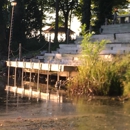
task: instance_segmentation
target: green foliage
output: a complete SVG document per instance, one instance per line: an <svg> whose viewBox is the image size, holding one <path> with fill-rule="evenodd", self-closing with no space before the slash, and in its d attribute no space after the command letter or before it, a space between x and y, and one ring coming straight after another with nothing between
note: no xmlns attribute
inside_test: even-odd
<svg viewBox="0 0 130 130"><path fill-rule="evenodd" d="M45 41L41 42L37 42L39 41L35 38L31 38L33 39L28 39L27 42L27 44L23 47L30 51L34 51L39 50L40 52L40 49L43 49L47 48L48 45ZM44 48L43 47L44 45Z"/></svg>
<svg viewBox="0 0 130 130"><path fill-rule="evenodd" d="M88 87L85 89L89 89L91 87L95 88L96 90L98 85L98 89L100 89L100 93L106 93L102 88L105 83L106 76L105 73L107 68L102 67L107 63L101 60L99 56L99 52L101 52L103 50L106 43L106 41L104 40L100 41L102 42L97 41L93 43L90 41L91 35L92 34L88 34L86 35L85 35L83 40L82 43L82 55L80 59L82 59L82 64L83 65L79 66L79 75L81 75L77 78L79 78L82 85L84 84L84 80L85 82L85 87Z"/></svg>
<svg viewBox="0 0 130 130"><path fill-rule="evenodd" d="M122 8L126 9L128 6L128 0L80 0L79 3L79 4L75 11L75 15L79 17L78 18L82 21L81 22L82 25L86 24L87 26L86 25L86 30L89 30L90 25L92 26L92 30L96 32L97 33L99 33L99 29L105 22L105 18L107 18L111 21L113 19L112 16L114 8L122 9Z"/></svg>
<svg viewBox="0 0 130 130"><path fill-rule="evenodd" d="M123 78L121 79L123 86L123 95L126 96L126 95L130 96L130 64L129 57L130 59L130 54L127 55L122 57L122 59L121 66L122 66L120 70L120 72L123 72L121 73L120 74L120 76Z"/></svg>
<svg viewBox="0 0 130 130"><path fill-rule="evenodd" d="M51 43L51 51L56 51L57 48L59 48L59 42L53 42L55 43Z"/></svg>
<svg viewBox="0 0 130 130"><path fill-rule="evenodd" d="M112 14L113 15L114 8L119 8L119 9L123 8L127 8L128 6L128 1L126 0L104 0L106 1L102 0L94 0L94 2L95 6L94 11L97 17L97 21L96 19L95 23L96 24L95 31L97 28L98 32L97 30L98 33L100 27L102 26L100 25L104 25L105 21L105 17L106 18L110 20L114 19L113 18Z"/></svg>
<svg viewBox="0 0 130 130"><path fill-rule="evenodd" d="M69 85L70 85L70 89L77 90L77 93L80 93L80 91L85 94L89 94L92 93L96 95L113 95L111 96L120 95L130 95L130 60L129 62L130 55L126 54L127 55L121 55L119 54L114 57L113 56L111 61L101 58L99 54L104 48L107 42L105 40L93 42L90 41L91 37L91 34L88 34L84 36L84 38L82 42L82 49L83 49L82 53L80 57L81 61L81 65L78 68L79 72L77 76L73 79Z"/></svg>
<svg viewBox="0 0 130 130"><path fill-rule="evenodd" d="M24 23L25 27L26 35L31 38L37 36L38 31L41 31L42 27L44 27L44 23L41 21L45 20L45 14L42 12L46 11L45 7L47 6L46 3L46 1L37 0L35 1L31 0L28 2L29 1L24 1L24 20L25 18ZM33 35L32 33L33 31Z"/></svg>

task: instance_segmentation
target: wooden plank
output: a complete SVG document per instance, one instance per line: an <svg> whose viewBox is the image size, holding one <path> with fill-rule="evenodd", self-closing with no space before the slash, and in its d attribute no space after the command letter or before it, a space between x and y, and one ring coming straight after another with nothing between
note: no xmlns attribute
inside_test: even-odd
<svg viewBox="0 0 130 130"><path fill-rule="evenodd" d="M32 69L43 70L56 71L60 71L58 70L63 71L64 71L64 65L60 64L55 64L43 63L29 62L24 62L10 61L6 61L6 65L11 67L15 67L27 69Z"/></svg>

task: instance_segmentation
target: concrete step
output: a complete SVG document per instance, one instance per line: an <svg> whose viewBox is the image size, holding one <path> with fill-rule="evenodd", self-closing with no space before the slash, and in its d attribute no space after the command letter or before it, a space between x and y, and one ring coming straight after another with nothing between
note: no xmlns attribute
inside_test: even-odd
<svg viewBox="0 0 130 130"><path fill-rule="evenodd" d="M120 33L130 33L130 29L128 28L130 28L130 24L128 23L124 24L119 24L109 25L105 25L101 26L102 30L102 34L107 34Z"/></svg>
<svg viewBox="0 0 130 130"><path fill-rule="evenodd" d="M130 33L121 33L117 34L105 34L93 35L91 39L92 42L99 40L98 41L104 40L108 40L109 43L129 43L130 41Z"/></svg>

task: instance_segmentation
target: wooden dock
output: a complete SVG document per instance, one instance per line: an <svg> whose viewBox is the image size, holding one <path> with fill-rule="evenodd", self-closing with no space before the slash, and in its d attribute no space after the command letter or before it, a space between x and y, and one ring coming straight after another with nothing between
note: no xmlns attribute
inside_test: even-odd
<svg viewBox="0 0 130 130"><path fill-rule="evenodd" d="M77 73L77 67L79 66L75 65L57 64L45 63L38 61L40 62L31 62L33 61L27 62L23 60L24 61L19 61L15 60L17 61L6 61L6 65L9 67L20 68L25 69L22 71L25 71L30 72L30 69L32 73L33 71L36 72L36 71L33 70L39 70L41 74L42 73L45 73L45 71L54 72L59 72L59 75L67 77L71 77L76 75Z"/></svg>
<svg viewBox="0 0 130 130"><path fill-rule="evenodd" d="M6 89L7 93L9 92L13 92L15 96L17 93L20 94L22 96L26 96L30 98L36 98L38 100L52 100L58 102L62 102L62 97L56 94L51 94L49 91L49 75L52 73L56 73L57 77L57 81L61 80L60 79L60 76L70 77L76 75L77 71L77 66L69 65L59 64L55 64L45 63L38 61L40 62L35 62L29 61L31 62L23 61L19 61L15 60L17 61L6 61L6 62L8 69L8 79ZM45 72L47 78L46 87L46 93L38 91L40 90L39 79L39 75ZM23 83L23 76L25 71L28 71L29 75L29 79L30 79L29 83L28 88L25 87ZM36 83L37 81L35 88L36 88L35 91L33 89L31 85L32 74L33 70L36 74L37 72L37 78ZM10 84L10 68L14 68L14 84L12 87ZM21 77L20 75L21 81L21 87L18 87L17 84L17 73L18 69L21 69Z"/></svg>

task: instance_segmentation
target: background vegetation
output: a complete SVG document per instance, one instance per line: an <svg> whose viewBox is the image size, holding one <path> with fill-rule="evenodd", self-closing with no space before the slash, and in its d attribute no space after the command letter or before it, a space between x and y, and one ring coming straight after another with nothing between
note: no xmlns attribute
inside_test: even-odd
<svg viewBox="0 0 130 130"><path fill-rule="evenodd" d="M82 43L82 47L83 49L81 57L79 57L81 60L81 66L79 66L78 71L79 69L79 74L71 80L70 81L68 87L69 85L68 89L72 92L70 93L74 94L97 95L101 95L122 96L120 95L129 96L130 94L130 80L129 82L130 76L130 62L129 60L130 56L129 54L123 55L118 54L113 57L112 56L112 60L106 60L100 57L99 53L103 50L107 42L108 41L101 40L103 41L97 41L92 43L90 40L91 36L90 34L88 35L89 34L85 35L83 40Z"/></svg>
<svg viewBox="0 0 130 130"><path fill-rule="evenodd" d="M41 33L43 33L42 28L46 26L47 25L54 26L55 28L55 43L53 48L57 48L59 43L57 41L58 26L63 26L67 29L68 25L70 24L71 20L72 17L77 16L80 20L82 25L86 24L86 30L89 30L92 25L92 30L98 33L98 31L101 25L104 24L105 17L110 18L112 17L113 9L116 8L126 8L128 4L128 0L73 0L41 0L16 0L17 2L17 6L15 7L13 20L13 24L11 42L11 48L12 52L16 51L18 48L19 43L21 43L23 48L25 48L30 51L33 50L38 49L36 48L31 46L39 46L39 48L41 48L41 44L45 45L45 40ZM11 19L11 12L12 8L11 6L11 2L7 0L1 0L0 3L0 55L6 55L6 57L8 52L9 34ZM50 13L54 13L56 17L52 17L47 14L52 14ZM33 43L30 47L28 43ZM46 22L47 18L49 21L49 23ZM38 44L36 45L33 44ZM43 48L46 49L48 48Z"/></svg>

